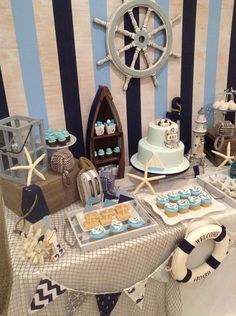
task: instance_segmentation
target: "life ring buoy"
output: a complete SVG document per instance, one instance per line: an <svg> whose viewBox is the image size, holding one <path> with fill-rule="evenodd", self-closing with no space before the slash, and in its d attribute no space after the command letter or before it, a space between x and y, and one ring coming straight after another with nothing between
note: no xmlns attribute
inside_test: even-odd
<svg viewBox="0 0 236 316"><path fill-rule="evenodd" d="M199 281L206 278L208 276L217 268L224 259L228 251L229 245L229 237L224 226L213 224L212 224L199 228L193 231L186 237L180 243L176 249L173 255L171 265L171 271L173 278L177 281L181 283L189 283ZM212 253L204 263L195 268L191 270L187 268L186 264L189 256L196 246L200 245L203 241L211 239L215 241L215 245L214 249Z"/></svg>

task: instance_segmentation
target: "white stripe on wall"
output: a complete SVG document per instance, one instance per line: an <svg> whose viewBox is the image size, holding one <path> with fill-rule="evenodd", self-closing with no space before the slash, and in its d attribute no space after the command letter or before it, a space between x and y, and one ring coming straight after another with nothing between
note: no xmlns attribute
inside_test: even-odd
<svg viewBox="0 0 236 316"><path fill-rule="evenodd" d="M234 0L222 0L221 14L220 29L219 41L218 50L217 62L216 83L216 94L222 92L226 89L227 83L228 66L229 56L230 42L232 22Z"/></svg>
<svg viewBox="0 0 236 316"><path fill-rule="evenodd" d="M170 110L171 108L171 102L174 97L179 97L180 95L181 77L181 58L178 58L170 57L168 61L168 96L167 98L168 102L167 109ZM181 55L182 45L182 19L183 1L181 0L170 0L169 5L169 18L173 18L178 15L181 15L181 19L174 23L173 28L173 44L172 46L173 52L177 53Z"/></svg>
<svg viewBox="0 0 236 316"><path fill-rule="evenodd" d="M59 66L55 34L53 12L52 5L52 1L37 0L33 0L33 4L35 19L39 52L39 55L41 67L46 104L49 126L52 129L64 129L66 125L65 124L65 120L63 103L60 79Z"/></svg>
<svg viewBox="0 0 236 316"><path fill-rule="evenodd" d="M83 128L84 137L86 137L86 133L88 118L92 103L96 93L94 77L93 58L92 46L91 29L89 1L85 0L72 0L73 25L74 31L74 35L77 67L79 84L80 100L81 113Z"/></svg>
<svg viewBox="0 0 236 316"><path fill-rule="evenodd" d="M10 115L16 115L14 114L24 115L28 116L28 111L25 94L20 64L17 44L10 1L6 0L1 2L0 37L0 56L2 72L6 96Z"/></svg>
<svg viewBox="0 0 236 316"><path fill-rule="evenodd" d="M124 75L120 73L112 63L110 63L110 73L111 95L112 93L114 103L118 111L121 122L124 135L125 158L125 164L129 164L128 146L127 127L127 123L126 100L126 95L124 91L123 90L124 79ZM108 1L107 4L107 13L108 19L110 19L113 13L121 4L119 1ZM117 44L120 47L124 46L124 38L122 35L121 37L117 39ZM123 20L120 25L120 27L124 28L124 25ZM124 55L125 57L124 53L122 57L123 63L124 61Z"/></svg>
<svg viewBox="0 0 236 316"><path fill-rule="evenodd" d="M200 108L204 106L204 92L205 64L207 41L207 31L208 21L209 5L209 1L203 0L197 0L196 24L195 42L194 63L193 89L193 103L192 116L193 120L195 119L197 112Z"/></svg>
<svg viewBox="0 0 236 316"><path fill-rule="evenodd" d="M149 122L154 120L155 118L155 89L152 78L150 77L148 77L140 80L141 106L141 111L142 133L142 137L146 137L147 135ZM150 31L154 28L154 18L153 20L154 15L152 14L151 13L150 17L147 30ZM140 9L140 25L142 25L146 14L146 10L142 9ZM141 69L145 69L146 68L146 64L144 60L143 55L141 55L140 62ZM148 48L148 52L150 60L154 59L154 50Z"/></svg>

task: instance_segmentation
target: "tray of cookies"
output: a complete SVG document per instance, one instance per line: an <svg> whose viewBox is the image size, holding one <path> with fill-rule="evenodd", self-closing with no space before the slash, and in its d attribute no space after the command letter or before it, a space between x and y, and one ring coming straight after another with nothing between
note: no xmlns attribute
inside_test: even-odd
<svg viewBox="0 0 236 316"><path fill-rule="evenodd" d="M225 210L226 206L213 198L209 193L205 192L201 186L197 185L188 188L184 188L178 191L174 191L172 192L168 191L160 194L156 196L147 197L144 199L152 208L153 212L159 215L167 225L174 225L182 221L200 217L204 216L210 213L217 212Z"/></svg>
<svg viewBox="0 0 236 316"><path fill-rule="evenodd" d="M229 205L234 208L236 208L236 179L233 179L229 177L229 169L228 167L211 175L202 175L197 177L197 179L198 183L209 191L217 197L222 199L223 201Z"/></svg>
<svg viewBox="0 0 236 316"><path fill-rule="evenodd" d="M132 238L156 231L155 230L157 225L153 218L151 217L139 202L140 201L132 200L127 202L121 203L116 205L87 212L81 209L79 210L73 210L67 213L67 216L73 231L82 251L88 251L103 247Z"/></svg>

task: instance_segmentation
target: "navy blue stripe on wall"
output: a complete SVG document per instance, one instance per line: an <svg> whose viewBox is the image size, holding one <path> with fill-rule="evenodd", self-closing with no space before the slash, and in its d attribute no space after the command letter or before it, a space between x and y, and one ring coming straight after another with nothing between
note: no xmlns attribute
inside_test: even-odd
<svg viewBox="0 0 236 316"><path fill-rule="evenodd" d="M5 91L4 84L2 76L2 72L0 67L0 119L2 119L9 116L9 114L7 102Z"/></svg>
<svg viewBox="0 0 236 316"><path fill-rule="evenodd" d="M181 73L181 103L182 107L183 119L181 122L181 131L180 135L181 139L185 145L185 154L189 151L191 147L192 121L192 109L193 87L194 61L195 34L196 14L197 0L184 0L183 5L183 13L182 17L183 21L182 32L182 50Z"/></svg>
<svg viewBox="0 0 236 316"><path fill-rule="evenodd" d="M127 120L128 142L129 154L129 158L138 151L138 142L142 136L141 117L141 104L140 83L140 79L136 78L132 78L130 82L128 88L126 92L126 100ZM134 55L135 47L125 52L125 62L127 66L130 66ZM134 32L128 12L124 17L124 28L129 31ZM133 11L135 19L139 24L139 9L135 8ZM140 62L139 57L135 64L135 69L140 69ZM125 36L125 45L130 44L130 39Z"/></svg>
<svg viewBox="0 0 236 316"><path fill-rule="evenodd" d="M230 89L232 86L235 90L236 88L236 69L235 65L236 53L236 0L234 2L233 14L232 23L231 33L230 46L229 57L228 68L227 87L228 88ZM235 113L227 113L226 118L227 119L234 123L235 123Z"/></svg>
<svg viewBox="0 0 236 316"><path fill-rule="evenodd" d="M80 156L84 156L85 150L84 145L82 123L80 104L79 88L78 83L75 49L73 26L71 2L70 0L52 0L57 46L58 56L59 62L61 83L63 98L65 116L66 126L69 132L77 137L77 143L70 148L75 157L79 158Z"/></svg>

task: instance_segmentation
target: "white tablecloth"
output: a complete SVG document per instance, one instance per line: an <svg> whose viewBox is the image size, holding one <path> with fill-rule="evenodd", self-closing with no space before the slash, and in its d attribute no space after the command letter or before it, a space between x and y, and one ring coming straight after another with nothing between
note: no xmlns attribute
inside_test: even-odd
<svg viewBox="0 0 236 316"><path fill-rule="evenodd" d="M53 279L71 288L95 291L118 291L144 278L166 259L166 253L170 253L174 247L173 236L176 236L176 241L184 235L182 229L179 225L175 230L163 228L160 223L160 231L155 233L119 244L119 247L112 246L96 252L90 252L85 256L81 254L79 248L69 249L59 263L47 263L41 268L33 267L15 254L16 236L11 232L17 217L10 210L6 210L6 223L13 270L13 285L9 308L9 316L22 316L27 315L27 309L38 283L41 274L46 273ZM183 308L183 316L230 316L236 315L236 249L227 257L214 274L203 281L192 285L180 285ZM142 312L136 306L132 307L132 303L128 297L122 294L120 305L112 315L117 316L157 316L175 315L174 310L180 306L171 305L173 292L177 298L178 293L169 290L152 280L147 287L147 298ZM186 178L182 176L165 180L156 186L156 190L160 192L191 186L196 180L192 178ZM236 211L228 206L226 211L213 216L229 229L236 232ZM65 315L65 299L63 295L36 315ZM96 301L92 296L76 315L87 316L98 316ZM206 242L205 246L198 248L191 257L191 262L195 262L195 265L208 256L211 249L211 244ZM65 215L54 214L54 223L60 230L63 226L62 222ZM123 183L119 182L121 186L128 186L133 183L126 179ZM167 293L168 304L161 302ZM157 243L162 239L162 247L157 247ZM60 232L58 237L63 238ZM160 306L165 305L165 310Z"/></svg>

